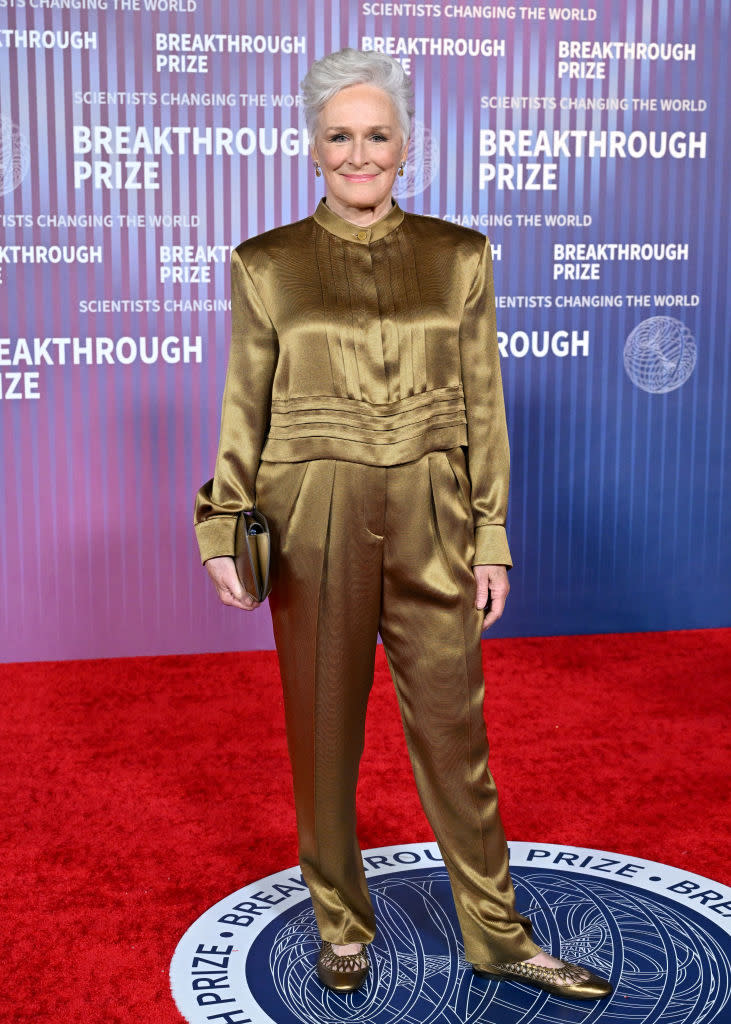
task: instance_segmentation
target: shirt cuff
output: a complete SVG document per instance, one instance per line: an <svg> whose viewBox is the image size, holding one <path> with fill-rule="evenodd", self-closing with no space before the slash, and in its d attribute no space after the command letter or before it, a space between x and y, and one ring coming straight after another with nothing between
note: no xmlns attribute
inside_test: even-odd
<svg viewBox="0 0 731 1024"><path fill-rule="evenodd" d="M202 564L212 557L227 556L234 557L235 547L235 537L237 516L221 515L211 517L195 525L196 538L199 546Z"/></svg>
<svg viewBox="0 0 731 1024"><path fill-rule="evenodd" d="M511 568L513 564L509 549L505 527L501 525L492 525L488 524L475 528L475 553L472 563L474 565L482 564L501 565Z"/></svg>

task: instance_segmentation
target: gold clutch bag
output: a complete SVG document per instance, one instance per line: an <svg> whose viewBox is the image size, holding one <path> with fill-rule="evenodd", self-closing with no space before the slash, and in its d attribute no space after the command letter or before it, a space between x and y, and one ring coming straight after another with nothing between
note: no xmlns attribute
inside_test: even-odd
<svg viewBox="0 0 731 1024"><path fill-rule="evenodd" d="M242 511L237 518L235 541L235 561L238 577L247 594L259 602L263 601L268 595L271 589L270 578L270 535L268 523L264 515L256 508L250 512Z"/></svg>

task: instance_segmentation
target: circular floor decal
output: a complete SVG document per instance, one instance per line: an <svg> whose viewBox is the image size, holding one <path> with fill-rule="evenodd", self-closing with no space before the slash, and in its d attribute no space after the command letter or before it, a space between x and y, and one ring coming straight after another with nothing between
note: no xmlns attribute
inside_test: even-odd
<svg viewBox="0 0 731 1024"><path fill-rule="evenodd" d="M425 843L368 850L363 855L379 929L370 951L372 970L363 989L343 997L323 988L313 973L319 942L312 906L298 868L283 871L246 886L209 909L183 935L171 960L171 989L178 1008L189 1024L304 1024L555 1024L561 1022L616 1024L680 1024L729 1020L731 988L731 889L694 874L654 862L595 850L546 844L510 843L511 865L519 910L533 920L535 940L555 955L584 964L612 980L615 990L610 1000L575 1003L523 985L480 978L466 964L447 875L436 844Z"/></svg>

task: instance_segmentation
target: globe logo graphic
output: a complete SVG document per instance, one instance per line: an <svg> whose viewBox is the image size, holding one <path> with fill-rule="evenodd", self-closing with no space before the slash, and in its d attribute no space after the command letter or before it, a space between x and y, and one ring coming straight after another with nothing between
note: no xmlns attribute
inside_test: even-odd
<svg viewBox="0 0 731 1024"><path fill-rule="evenodd" d="M11 192L22 182L30 167L30 152L26 141L17 126L5 116L0 116L0 194L5 194Z"/></svg>
<svg viewBox="0 0 731 1024"><path fill-rule="evenodd" d="M511 870L519 910L532 921L534 941L558 957L583 964L614 984L612 997L598 1002L562 1000L536 988L477 976L467 960L447 871L435 843L394 846L364 851L370 893L378 924L369 952L371 971L362 989L345 995L330 991L317 980L314 967L321 944L308 888L297 868L289 868L249 884L206 910L180 940L170 966L171 991L179 1010L188 1024L208 1024L213 1020L247 1020L254 1024L720 1024L729 1019L731 1000L731 888L664 864L576 847L511 843ZM712 899L708 907L695 897Z"/></svg>
<svg viewBox="0 0 731 1024"><path fill-rule="evenodd" d="M480 1024L554 1024L558 1019L554 999L536 989L497 983L478 978L467 964L444 868L405 873L369 883L380 928L370 948L371 974L363 989L346 997L324 990L312 972L320 944L312 907L301 908L286 921L265 930L254 944L247 971L254 992L274 1020L297 1024ZM717 1020L729 998L731 965L721 944L693 918L668 900L603 879L585 879L554 872L517 870L514 875L520 908L533 922L535 940L561 958L578 961L613 981L618 990L613 999L601 1004L563 1004L560 1010L561 1022L671 1021L676 1024Z"/></svg>
<svg viewBox="0 0 731 1024"><path fill-rule="evenodd" d="M392 194L398 200L422 193L430 185L436 174L439 163L439 145L437 140L429 129L420 121L414 121L407 159L404 169L404 176L396 176Z"/></svg>
<svg viewBox="0 0 731 1024"><path fill-rule="evenodd" d="M626 340L623 356L625 369L631 381L642 390L654 394L664 394L681 387L690 377L695 366L697 357L695 340L687 327L679 320L666 316L656 316L644 320L633 329Z"/></svg>

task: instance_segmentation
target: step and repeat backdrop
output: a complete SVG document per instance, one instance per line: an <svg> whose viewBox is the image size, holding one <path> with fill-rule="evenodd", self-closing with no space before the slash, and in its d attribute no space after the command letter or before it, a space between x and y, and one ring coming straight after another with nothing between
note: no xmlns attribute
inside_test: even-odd
<svg viewBox="0 0 731 1024"><path fill-rule="evenodd" d="M2 458L0 553L0 657L8 661L273 647L268 605L248 614L221 607L199 561L192 528L193 493L213 472L229 332L228 256L239 240L312 213L323 190L313 170L297 89L311 61L345 45L390 53L414 76L417 107L407 169L393 193L405 209L471 226L490 236L494 254L499 334L513 461L509 535L516 564L502 635L675 629L729 624L731 504L729 453L728 225L727 0L615 0L611 3L470 4L272 0L0 0L0 426Z"/></svg>

